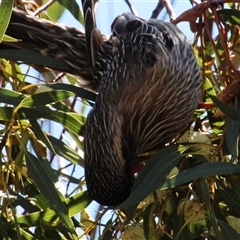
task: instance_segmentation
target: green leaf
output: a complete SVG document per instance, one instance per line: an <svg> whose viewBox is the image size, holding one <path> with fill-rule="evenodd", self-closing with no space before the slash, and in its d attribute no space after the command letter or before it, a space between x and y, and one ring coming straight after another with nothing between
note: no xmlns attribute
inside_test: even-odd
<svg viewBox="0 0 240 240"><path fill-rule="evenodd" d="M48 119L52 120L61 124L69 131L73 133L71 134L78 135L81 131L82 126L83 128L84 122L84 117L76 113L66 113L61 111L57 111L53 114L45 117Z"/></svg>
<svg viewBox="0 0 240 240"><path fill-rule="evenodd" d="M51 140L50 142L47 136L40 126L38 122L34 119L30 119L29 121L30 121L32 129L38 140L41 140L48 148L50 150L55 154L56 154L54 147L52 145Z"/></svg>
<svg viewBox="0 0 240 240"><path fill-rule="evenodd" d="M32 240L36 239L31 232L27 231L23 230L25 229L20 229L19 233L17 229L16 231L16 228L11 228L13 229L8 230L8 238L5 239L17 239Z"/></svg>
<svg viewBox="0 0 240 240"><path fill-rule="evenodd" d="M224 162L208 162L210 163L206 163L199 165L198 165L178 174L178 175L166 180L161 186L161 190L173 188L200 178L203 178L218 175L222 175L231 174L235 173L240 172L240 165L232 164L234 163Z"/></svg>
<svg viewBox="0 0 240 240"><path fill-rule="evenodd" d="M65 202L69 209L69 216L71 217L80 212L84 210L92 201L92 199L88 196L88 192L87 191L83 191L83 192L78 193L68 199L65 200Z"/></svg>
<svg viewBox="0 0 240 240"><path fill-rule="evenodd" d="M52 230L54 229L45 229L44 233L44 237L47 239L62 240L63 240L61 233L61 230L63 229L57 230L59 229ZM66 235L65 236L66 238Z"/></svg>
<svg viewBox="0 0 240 240"><path fill-rule="evenodd" d="M58 2L63 6L67 8L77 21L78 20L83 26L84 24L84 20L83 15L79 7L79 6L75 0L70 0L72 1L66 0L58 0Z"/></svg>
<svg viewBox="0 0 240 240"><path fill-rule="evenodd" d="M217 222L217 218L216 218L214 210L212 209L210 201L211 201L211 197L210 195L208 186L206 181L202 178L199 179L199 184L200 188L201 196L203 200L205 207L208 221L209 221L211 227L212 225L212 230L214 231L214 235L218 238L216 239L222 240L221 232L219 230Z"/></svg>
<svg viewBox="0 0 240 240"><path fill-rule="evenodd" d="M10 20L14 0L2 0L0 4L0 44L2 41L5 33Z"/></svg>
<svg viewBox="0 0 240 240"><path fill-rule="evenodd" d="M148 160L146 164L140 172L135 182L130 195L129 198L124 201L118 208L129 207L140 202L142 200L150 193L154 190L160 187L162 182L163 182L167 175L173 168L177 164L180 159L181 155L178 151L179 145L171 145L173 146L166 147L162 149L155 154ZM186 150L186 148L183 149Z"/></svg>
<svg viewBox="0 0 240 240"><path fill-rule="evenodd" d="M47 13L50 18L53 22L57 22L64 12L65 8L56 1L47 8ZM47 3L47 0L44 0L44 3Z"/></svg>
<svg viewBox="0 0 240 240"><path fill-rule="evenodd" d="M29 173L30 173L31 178L32 178L42 194L48 201L50 205L55 211L56 213L60 218L66 225L72 233L76 234L75 229L71 220L68 215L68 212L66 207L61 200L59 194L56 189L52 180L52 177L49 170L43 162L43 161L38 158L37 158L29 152L26 152L26 161Z"/></svg>
<svg viewBox="0 0 240 240"><path fill-rule="evenodd" d="M238 233L237 233L235 229L234 229L227 223L219 220L218 222L219 226L221 229L221 233L222 239L233 240L239 239L240 237Z"/></svg>
<svg viewBox="0 0 240 240"><path fill-rule="evenodd" d="M41 226L41 224L50 226L54 227L53 226L60 223L57 222L57 216L56 212L50 209L46 209L46 210L33 213L24 216L24 215L19 216L17 220L21 227L26 227ZM88 195L86 190L82 192L78 193L71 197L65 200L64 203L67 207L69 216L72 217L76 214L82 211L90 204L92 200L91 200Z"/></svg>
<svg viewBox="0 0 240 240"><path fill-rule="evenodd" d="M60 90L61 89L69 91L73 93L78 97L85 99L87 99L94 102L96 101L97 94L94 93L85 89L78 87L77 87L73 85L60 83L53 83L49 84L46 84L46 86L56 90Z"/></svg>
<svg viewBox="0 0 240 240"><path fill-rule="evenodd" d="M224 19L226 21L235 25L239 26L240 24L240 12L239 10L231 9L221 9L223 10L219 10L218 12Z"/></svg>
<svg viewBox="0 0 240 240"><path fill-rule="evenodd" d="M192 239L192 236L189 229L185 223L184 213L177 215L177 213L175 213L174 223L173 232L174 240L181 240Z"/></svg>
<svg viewBox="0 0 240 240"><path fill-rule="evenodd" d="M52 110L48 107L43 106L45 107L31 108L20 108L22 109L18 110L18 114L20 119L34 119L45 118L49 117L50 119L50 116L56 113L56 111Z"/></svg>
<svg viewBox="0 0 240 240"><path fill-rule="evenodd" d="M18 119L28 119L28 120L32 119L47 118L47 117L51 118L50 115L54 114L57 112L52 110L47 107L42 107L37 109L27 108L21 108L18 112ZM0 120L4 121L5 120L11 120L13 116L13 107L0 107Z"/></svg>
<svg viewBox="0 0 240 240"><path fill-rule="evenodd" d="M155 225L156 225L154 221L153 214L155 210L155 203L150 203L146 208L144 212L143 221L143 225L144 233L146 240L155 240L157 239L155 235L154 228L155 230Z"/></svg>
<svg viewBox="0 0 240 240"><path fill-rule="evenodd" d="M70 161L74 164L81 165L81 166L85 165L82 163L85 162L81 158L77 153L76 151L75 151L63 142L60 140L50 135L47 137L51 143L53 148L55 152L55 153L64 158Z"/></svg>
<svg viewBox="0 0 240 240"><path fill-rule="evenodd" d="M6 42L18 42L18 40L7 35L4 35L3 38L3 40L1 41Z"/></svg>
<svg viewBox="0 0 240 240"><path fill-rule="evenodd" d="M61 101L73 96L73 93L63 90L56 90L54 91L48 91L34 94L34 95L29 96L25 97L17 107L18 109L22 107L29 108L38 107L42 106L56 102Z"/></svg>
<svg viewBox="0 0 240 240"><path fill-rule="evenodd" d="M221 101L216 97L212 95L208 94L208 95L221 111L227 116L233 119L234 120L240 120L240 116L237 112L233 110L227 105Z"/></svg>
<svg viewBox="0 0 240 240"><path fill-rule="evenodd" d="M234 212L234 211L238 213L240 212L240 200L237 192L234 191L234 189L229 188L225 186L224 185L221 181L216 181L217 186L217 190L216 191L219 196L227 205L230 210Z"/></svg>
<svg viewBox="0 0 240 240"><path fill-rule="evenodd" d="M7 90L9 89L3 88L1 86L0 91L0 103L4 103L9 104L15 106L19 105L22 100L23 100L25 96L22 94L12 90Z"/></svg>
<svg viewBox="0 0 240 240"><path fill-rule="evenodd" d="M18 61L22 61L27 64L34 64L42 66L46 66L53 69L58 70L65 72L71 72L71 70L69 66L64 62L60 60L55 59L47 56L44 56L38 53L25 50L7 49L9 50L0 50L0 54L1 58L4 58L9 60Z"/></svg>
<svg viewBox="0 0 240 240"><path fill-rule="evenodd" d="M238 156L238 146L239 138L240 122L239 120L235 120L229 117L226 118L226 123L225 136L227 147L233 159L236 159ZM239 107L238 101L235 101L231 107L232 110L235 111L240 115L240 105Z"/></svg>
<svg viewBox="0 0 240 240"><path fill-rule="evenodd" d="M26 195L30 198L29 202L33 197L35 199L34 203L36 203L37 207L41 209L42 210L48 209L50 206L48 202L44 196L42 195L37 187L33 182L32 180L31 182L26 180L24 181L25 191ZM25 161L25 158L24 159Z"/></svg>
<svg viewBox="0 0 240 240"><path fill-rule="evenodd" d="M11 120L13 115L13 108L11 107L0 107L0 121L2 121Z"/></svg>

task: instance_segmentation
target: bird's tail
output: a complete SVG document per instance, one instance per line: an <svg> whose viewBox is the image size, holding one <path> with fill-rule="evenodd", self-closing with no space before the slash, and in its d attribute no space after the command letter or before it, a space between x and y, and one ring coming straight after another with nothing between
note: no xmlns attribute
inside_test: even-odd
<svg viewBox="0 0 240 240"><path fill-rule="evenodd" d="M103 67L105 64L105 58L104 53L105 55L108 51L108 47L111 46L105 42L104 43L104 38L100 31L97 29L94 11L93 1L91 0L82 0L83 11L84 15L85 25L85 33L86 47L87 53L91 68L91 73L93 77L94 82L96 86L99 86L99 79L102 77L98 75L100 74L101 76L101 71Z"/></svg>
<svg viewBox="0 0 240 240"><path fill-rule="evenodd" d="M17 42L4 42L0 47L1 48L7 49L12 47L31 51L39 53L43 55L57 59L66 63L69 67L68 73L79 76L86 87L91 89L97 91L98 87L98 83L96 81L96 73L99 69L96 69L96 62L99 62L96 56L100 56L94 52L101 48L102 45L108 42L108 38L100 34L100 33L95 26L95 19L92 10L91 0L86 0L84 4L86 35L84 31L58 24L42 19L27 15L23 12L14 9L11 18L6 34L20 40Z"/></svg>

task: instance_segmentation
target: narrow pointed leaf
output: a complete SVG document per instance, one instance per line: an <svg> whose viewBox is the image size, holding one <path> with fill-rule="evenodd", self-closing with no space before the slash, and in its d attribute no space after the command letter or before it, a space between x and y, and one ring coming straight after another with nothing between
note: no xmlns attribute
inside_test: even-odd
<svg viewBox="0 0 240 240"><path fill-rule="evenodd" d="M2 42L4 35L10 20L13 4L14 1L12 0L2 0L0 4L0 43Z"/></svg>
<svg viewBox="0 0 240 240"><path fill-rule="evenodd" d="M10 60L17 61L21 61L27 64L34 64L42 66L46 66L53 69L58 70L65 72L71 72L71 70L69 66L64 62L47 56L44 56L38 53L25 50L21 50L10 49L6 50L0 50L0 54L1 58L4 58Z"/></svg>
<svg viewBox="0 0 240 240"><path fill-rule="evenodd" d="M173 145L169 147L166 147L159 151L149 159L147 163L140 172L135 182L131 193L128 199L124 202L117 208L128 207L132 206L138 203L146 197L150 193L154 190L160 187L162 182L164 181L167 175L178 162L180 160L181 154L177 151L179 146L177 145Z"/></svg>
<svg viewBox="0 0 240 240"><path fill-rule="evenodd" d="M234 163L224 162L208 162L210 163L206 163L199 165L198 165L185 171L180 173L174 177L167 179L161 187L162 191L164 189L168 189L182 185L197 179L202 178L218 175L222 175L231 174L235 173L240 172L240 165L232 164Z"/></svg>
<svg viewBox="0 0 240 240"><path fill-rule="evenodd" d="M216 97L212 95L208 94L208 95L220 110L227 116L233 119L234 120L240 120L240 114L239 114L235 111L233 110L227 105L221 101Z"/></svg>
<svg viewBox="0 0 240 240"><path fill-rule="evenodd" d="M41 160L37 158L33 155L31 153L27 152L26 157L26 161L27 165L30 175L36 184L40 191L47 200L56 213L66 225L70 230L72 233L76 233L72 222L68 215L68 213L67 209L65 205L60 198L60 197L55 187L51 177L48 170Z"/></svg>
<svg viewBox="0 0 240 240"><path fill-rule="evenodd" d="M224 20L229 22L231 23L239 26L240 24L240 12L239 10L231 9L221 9L223 10L219 10L218 13L223 16Z"/></svg>
<svg viewBox="0 0 240 240"><path fill-rule="evenodd" d="M240 237L238 233L237 233L235 229L233 229L230 225L225 222L219 220L218 223L221 230L221 233L222 239L233 240L239 239Z"/></svg>
<svg viewBox="0 0 240 240"><path fill-rule="evenodd" d="M67 9L69 10L76 20L78 20L82 25L84 24L84 20L83 15L79 7L79 6L75 0L70 1L68 0L58 0L59 3Z"/></svg>
<svg viewBox="0 0 240 240"><path fill-rule="evenodd" d="M1 41L6 42L18 42L18 40L7 35L4 35L3 38L3 40Z"/></svg>
<svg viewBox="0 0 240 240"><path fill-rule="evenodd" d="M1 86L0 91L0 103L5 103L11 105L16 106L23 100L25 96L23 94L16 92L12 90L7 90L9 89L3 88Z"/></svg>
<svg viewBox="0 0 240 240"><path fill-rule="evenodd" d="M240 122L239 120L235 120L229 117L227 117L226 120L226 125L225 136L227 147L230 153L231 155L232 153L232 158L235 159L238 157L238 146L239 138ZM238 101L235 101L231 107L232 110L237 112L240 116L240 109Z"/></svg>
<svg viewBox="0 0 240 240"><path fill-rule="evenodd" d="M62 157L63 157L68 160L74 164L79 164L83 166L83 161L77 152L75 151L63 142L60 140L50 135L51 136L47 136L47 137L51 143L55 153Z"/></svg>
<svg viewBox="0 0 240 240"><path fill-rule="evenodd" d="M155 209L155 203L150 203L146 208L144 212L143 221L143 225L144 233L146 240L156 240L155 233L154 234L155 223L153 218L153 214Z"/></svg>
<svg viewBox="0 0 240 240"><path fill-rule="evenodd" d="M57 216L56 212L51 209L46 209L46 210L33 213L23 216L23 215L18 217L17 221L19 225L23 227L41 226L41 224L46 223L50 223L51 227L52 225L57 223L55 222L54 224L53 220L57 221ZM90 204L92 200L88 197L87 191L83 191L78 193L71 197L65 200L64 202L69 210L69 216L72 217L76 214L82 211Z"/></svg>
<svg viewBox="0 0 240 240"><path fill-rule="evenodd" d="M240 121L238 120L234 120L228 117L227 116L226 123L226 129L225 136L227 147L229 151L232 156L233 159L235 159L237 158L239 154L238 151L239 133L240 125Z"/></svg>
<svg viewBox="0 0 240 240"><path fill-rule="evenodd" d="M53 91L48 91L34 94L34 95L29 96L25 97L19 105L18 108L23 107L28 107L30 108L42 106L53 103L54 102L61 101L73 96L73 93L63 90L57 90Z"/></svg>
<svg viewBox="0 0 240 240"><path fill-rule="evenodd" d="M73 93L78 97L82 98L87 99L94 102L96 101L97 94L94 93L85 89L78 87L77 87L73 85L60 83L53 83L45 85L53 89L57 90L61 90L61 89L69 91Z"/></svg>
<svg viewBox="0 0 240 240"><path fill-rule="evenodd" d="M67 113L60 111L55 112L57 113L47 116L46 118L57 122L61 124L69 131L76 135L77 135L80 133L82 126L83 128L84 122L81 120L84 120L84 117L80 116L79 114L73 113Z"/></svg>
<svg viewBox="0 0 240 240"><path fill-rule="evenodd" d="M229 210L233 211L240 212L240 201L238 193L234 191L234 189L229 188L223 185L221 181L216 181L217 185L217 192L219 196L228 206Z"/></svg>
<svg viewBox="0 0 240 240"><path fill-rule="evenodd" d="M41 140L48 148L50 150L55 154L56 153L55 150L52 145L51 140L50 142L47 136L43 131L39 124L35 119L31 119L30 122L33 130L38 140Z"/></svg>
<svg viewBox="0 0 240 240"><path fill-rule="evenodd" d="M65 8L56 1L57 2L55 2L47 8L47 13L48 15L51 19L51 21L56 22L60 19L65 10ZM47 0L44 0L44 3L47 3Z"/></svg>
<svg viewBox="0 0 240 240"><path fill-rule="evenodd" d="M200 178L199 181L200 190L203 201L206 211L207 218L211 225L215 235L218 238L216 239L222 240L221 232L220 232L218 227L217 220L214 210L212 209L210 201L211 201L211 197L210 195L208 186L206 181L202 178Z"/></svg>

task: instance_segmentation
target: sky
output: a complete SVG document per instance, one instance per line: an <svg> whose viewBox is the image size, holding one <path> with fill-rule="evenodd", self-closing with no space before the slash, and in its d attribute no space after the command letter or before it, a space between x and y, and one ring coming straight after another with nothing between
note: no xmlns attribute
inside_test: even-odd
<svg viewBox="0 0 240 240"><path fill-rule="evenodd" d="M130 12L128 7L124 0L99 0L98 10L96 15L96 19L97 25L101 32L105 34L110 34L110 28L111 24L116 17L124 12ZM144 19L149 19L159 0L130 0L131 4L133 5L139 16ZM189 0L174 0L172 5L176 13L176 16L178 16L187 9L191 8L191 4ZM66 12L60 20L60 22L77 28L83 28L70 14ZM181 23L177 25L185 34L189 40L193 40L193 33L189 31L189 23ZM169 18L166 12L165 8L164 8L158 18L163 20L169 21ZM81 5L81 0L78 0L79 5Z"/></svg>
<svg viewBox="0 0 240 240"><path fill-rule="evenodd" d="M111 23L117 15L119 15L124 12L129 12L129 9L127 5L124 0L104 0L102 1L100 0L99 7L97 14L97 22L100 29L103 29L104 32L107 31L109 32L110 27L108 23ZM140 0L133 0L129 2L131 2L140 17L145 19L149 19L158 2L158 0L150 0L146 1ZM177 16L179 15L185 10L191 7L191 3L187 0L183 1L184 0L175 0L175 3L173 3L173 7L175 11ZM167 21L169 21L169 17L166 13L165 7L159 16L159 19L163 19ZM189 29L188 24L188 22L185 26L186 30ZM105 19L101 17L104 16L104 12L105 14ZM185 34L187 34L187 30Z"/></svg>

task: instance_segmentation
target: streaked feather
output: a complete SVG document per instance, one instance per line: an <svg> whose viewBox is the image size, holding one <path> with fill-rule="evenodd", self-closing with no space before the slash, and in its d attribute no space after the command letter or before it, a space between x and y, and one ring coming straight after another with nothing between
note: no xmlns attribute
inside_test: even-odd
<svg viewBox="0 0 240 240"><path fill-rule="evenodd" d="M146 152L159 149L171 141L187 127L199 100L201 88L201 75L191 45L181 31L175 26L170 23L152 19L147 21L128 13L123 14L115 19L112 25L112 36L108 38L100 33L95 22L91 0L83 0L86 25L86 34L82 31L25 15L19 11L14 10L10 25L7 31L8 35L23 40L18 43L11 43L15 47L29 49L65 61L71 68L71 73L77 75L85 82L85 86L98 92L96 103L93 109L88 115L84 142L85 158L85 175L89 195L98 202L105 205L113 206L122 202L129 196L134 179L129 173L134 160L137 156Z"/></svg>
<svg viewBox="0 0 240 240"><path fill-rule="evenodd" d="M117 18L113 23L113 33L112 38L116 38L114 45L115 51L107 57L107 64L100 81L100 88L96 103L87 120L85 140L85 175L90 196L101 204L114 206L125 200L130 193L133 177L128 173L134 159L140 154L160 148L169 142L186 128L199 101L201 85L201 75L191 45L181 31L172 24L157 20L145 21L128 13Z"/></svg>

